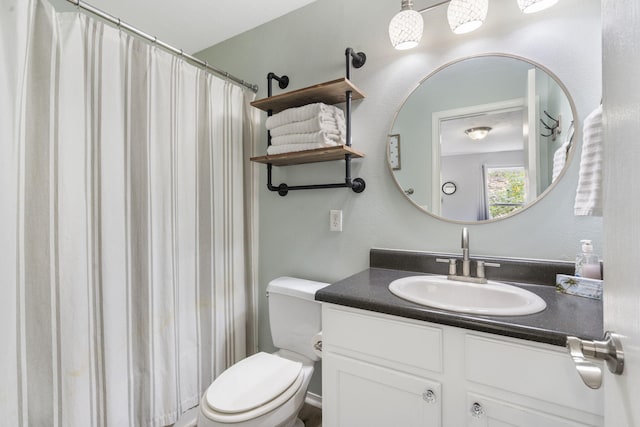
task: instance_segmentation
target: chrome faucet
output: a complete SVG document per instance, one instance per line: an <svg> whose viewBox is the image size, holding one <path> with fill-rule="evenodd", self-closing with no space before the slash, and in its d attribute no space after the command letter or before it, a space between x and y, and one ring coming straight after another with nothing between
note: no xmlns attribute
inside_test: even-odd
<svg viewBox="0 0 640 427"><path fill-rule="evenodd" d="M461 246L462 248L462 276L466 277L470 277L470 267L469 244L469 235L467 227L463 227L462 232Z"/></svg>
<svg viewBox="0 0 640 427"><path fill-rule="evenodd" d="M469 232L467 227L463 227L462 232L461 244L462 250L462 275L457 275L457 258L452 258L446 259L436 258L436 262L449 263L449 273L447 279L477 283L487 283L487 280L485 276L485 267L500 267L500 264L488 262L481 260L476 260L476 273L477 277L472 277L470 273L470 267L471 263L469 245Z"/></svg>

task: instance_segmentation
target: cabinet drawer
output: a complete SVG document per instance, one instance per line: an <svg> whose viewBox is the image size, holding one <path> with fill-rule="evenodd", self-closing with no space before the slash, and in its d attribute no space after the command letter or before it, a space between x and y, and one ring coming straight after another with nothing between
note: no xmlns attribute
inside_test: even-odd
<svg viewBox="0 0 640 427"><path fill-rule="evenodd" d="M438 373L442 372L442 329L401 320L392 316L373 314L365 314L356 310L345 310L329 304L323 304L323 351L337 352L397 369L402 369L414 373L426 370Z"/></svg>
<svg viewBox="0 0 640 427"><path fill-rule="evenodd" d="M533 408L528 408L523 406L507 403L503 401L471 393L467 395L467 427L503 427L507 426L528 427L596 427L601 425L600 420L595 420L591 423L584 423L566 418L545 413Z"/></svg>
<svg viewBox="0 0 640 427"><path fill-rule="evenodd" d="M593 390L584 385L577 372L570 357L563 348L556 349L551 346L540 346L522 345L515 341L492 339L467 333L465 340L465 362L466 376L468 380L559 405L598 415L603 415L603 397L602 390Z"/></svg>

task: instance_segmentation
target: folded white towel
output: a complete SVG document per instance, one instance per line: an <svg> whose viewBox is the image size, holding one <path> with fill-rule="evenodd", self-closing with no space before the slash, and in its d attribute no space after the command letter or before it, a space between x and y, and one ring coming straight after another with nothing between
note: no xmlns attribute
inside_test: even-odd
<svg viewBox="0 0 640 427"><path fill-rule="evenodd" d="M335 143L295 143L297 144L282 145L274 146L272 145L267 148L267 155L273 155L307 150L337 146L342 145Z"/></svg>
<svg viewBox="0 0 640 427"><path fill-rule="evenodd" d="M270 130L280 126L295 122L304 121L316 117L320 117L321 120L327 120L332 118L341 116L344 121L344 113L337 107L321 103L315 103L300 107L290 108L268 117L265 123L267 129Z"/></svg>
<svg viewBox="0 0 640 427"><path fill-rule="evenodd" d="M290 123L276 127L270 130L271 137L276 137L284 135L294 134L311 133L321 131L332 134L346 134L346 129L343 122L341 126L332 114L330 120L323 120L318 116L312 118L304 121Z"/></svg>
<svg viewBox="0 0 640 427"><path fill-rule="evenodd" d="M344 137L339 134L333 134L320 131L319 132L296 134L289 134L276 137L272 137L271 142L272 146L296 144L315 143L321 143L344 144Z"/></svg>
<svg viewBox="0 0 640 427"><path fill-rule="evenodd" d="M567 156L574 134L574 127L573 123L571 123L567 136L561 146L555 151L553 159L552 182L554 182L563 170L566 163Z"/></svg>
<svg viewBox="0 0 640 427"><path fill-rule="evenodd" d="M583 143L578 184L574 207L574 212L576 216L590 215L595 216L602 216L602 170L604 141L603 138L602 104L584 119L583 138Z"/></svg>

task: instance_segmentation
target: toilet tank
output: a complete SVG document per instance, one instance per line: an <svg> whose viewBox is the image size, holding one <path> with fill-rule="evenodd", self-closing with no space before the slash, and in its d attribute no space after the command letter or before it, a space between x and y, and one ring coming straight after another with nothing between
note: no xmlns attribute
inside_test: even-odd
<svg viewBox="0 0 640 427"><path fill-rule="evenodd" d="M281 277L271 281L267 286L270 326L273 343L277 348L287 350L302 355L311 360L319 360L318 356L312 351L312 339L316 333L321 332L321 303L314 300L316 291L330 284L324 283L289 277Z"/></svg>

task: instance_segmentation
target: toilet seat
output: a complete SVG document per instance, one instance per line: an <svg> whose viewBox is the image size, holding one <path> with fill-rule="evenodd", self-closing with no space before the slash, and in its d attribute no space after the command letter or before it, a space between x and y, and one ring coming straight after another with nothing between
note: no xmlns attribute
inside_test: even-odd
<svg viewBox="0 0 640 427"><path fill-rule="evenodd" d="M211 385L203 397L201 404L201 408L206 417L215 421L227 423L237 423L256 418L284 404L297 392L304 380L304 374L302 368L302 363L290 360L271 354L259 352L237 363L222 373Z"/></svg>

